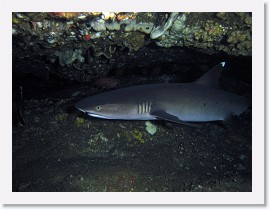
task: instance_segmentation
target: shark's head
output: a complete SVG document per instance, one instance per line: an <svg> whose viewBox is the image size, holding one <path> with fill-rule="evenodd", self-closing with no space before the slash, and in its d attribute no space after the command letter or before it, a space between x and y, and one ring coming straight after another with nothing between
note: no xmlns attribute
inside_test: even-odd
<svg viewBox="0 0 270 210"><path fill-rule="evenodd" d="M78 102L75 106L77 109L88 114L89 116L101 118L106 119L125 119L125 118L129 119L137 110L135 105L133 104L126 103L122 101L117 100L118 97L113 95L107 95L106 93L102 93L102 94L95 95Z"/></svg>

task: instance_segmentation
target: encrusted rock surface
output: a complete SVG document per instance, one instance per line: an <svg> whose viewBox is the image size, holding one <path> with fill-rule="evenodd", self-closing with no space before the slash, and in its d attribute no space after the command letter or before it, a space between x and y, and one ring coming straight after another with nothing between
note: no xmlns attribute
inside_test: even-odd
<svg viewBox="0 0 270 210"><path fill-rule="evenodd" d="M109 13L95 12L81 13L77 12L69 13L60 12L56 13L12 13L13 52L13 56L20 65L15 65L14 69L18 72L35 71L42 69L43 74L47 71L52 72L70 80L83 81L88 81L93 77L90 75L106 76L116 69L120 66L125 68L130 68L134 67L140 63L140 67L148 67L144 61L145 56L139 57L143 55L151 56L151 52L160 59L160 63L171 62L178 62L170 52L171 59L161 61L163 56L169 52L190 49L210 55L248 56L252 55L252 44L251 40L252 34L252 18L251 13L134 13ZM30 65L29 58L39 61L38 68L30 68L26 64ZM158 58L154 63L158 65ZM149 59L149 65L151 65L151 59ZM126 60L130 61L127 66ZM141 61L137 61L136 56ZM32 64L36 63L32 59ZM157 52L163 52L159 55ZM131 56L134 59L129 60ZM172 48L168 51L164 50Z"/></svg>

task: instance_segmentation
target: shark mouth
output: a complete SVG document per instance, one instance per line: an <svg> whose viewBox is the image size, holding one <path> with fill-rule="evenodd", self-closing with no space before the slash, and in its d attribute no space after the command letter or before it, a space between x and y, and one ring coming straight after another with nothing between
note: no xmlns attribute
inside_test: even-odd
<svg viewBox="0 0 270 210"><path fill-rule="evenodd" d="M88 115L92 117L95 117L105 119L111 119L111 118L104 116L93 113L87 112Z"/></svg>
<svg viewBox="0 0 270 210"><path fill-rule="evenodd" d="M94 117L105 119L113 119L111 118L97 114L89 112L86 111L77 107L76 106L77 109L83 112L88 114L89 116Z"/></svg>

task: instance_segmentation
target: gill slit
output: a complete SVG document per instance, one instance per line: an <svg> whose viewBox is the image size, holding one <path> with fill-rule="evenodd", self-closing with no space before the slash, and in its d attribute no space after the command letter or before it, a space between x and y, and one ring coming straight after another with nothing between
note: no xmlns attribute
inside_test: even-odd
<svg viewBox="0 0 270 210"><path fill-rule="evenodd" d="M152 105L152 102L142 102L144 103L139 103L138 106L138 114L143 114L150 113Z"/></svg>

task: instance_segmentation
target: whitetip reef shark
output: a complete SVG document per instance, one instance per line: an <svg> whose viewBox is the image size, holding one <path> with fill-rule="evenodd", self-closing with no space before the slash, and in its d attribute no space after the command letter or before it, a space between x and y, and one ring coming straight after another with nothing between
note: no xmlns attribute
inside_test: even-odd
<svg viewBox="0 0 270 210"><path fill-rule="evenodd" d="M78 102L75 106L79 110L88 114L89 116L106 119L137 120L155 120L160 119L185 124L192 125L193 122L228 121L233 115L237 116L244 112L248 107L248 103L244 96L241 96L219 89L219 78L226 62L221 62L206 73L196 81L191 83L172 83L150 84L136 86L114 90L106 92L86 98Z"/></svg>

